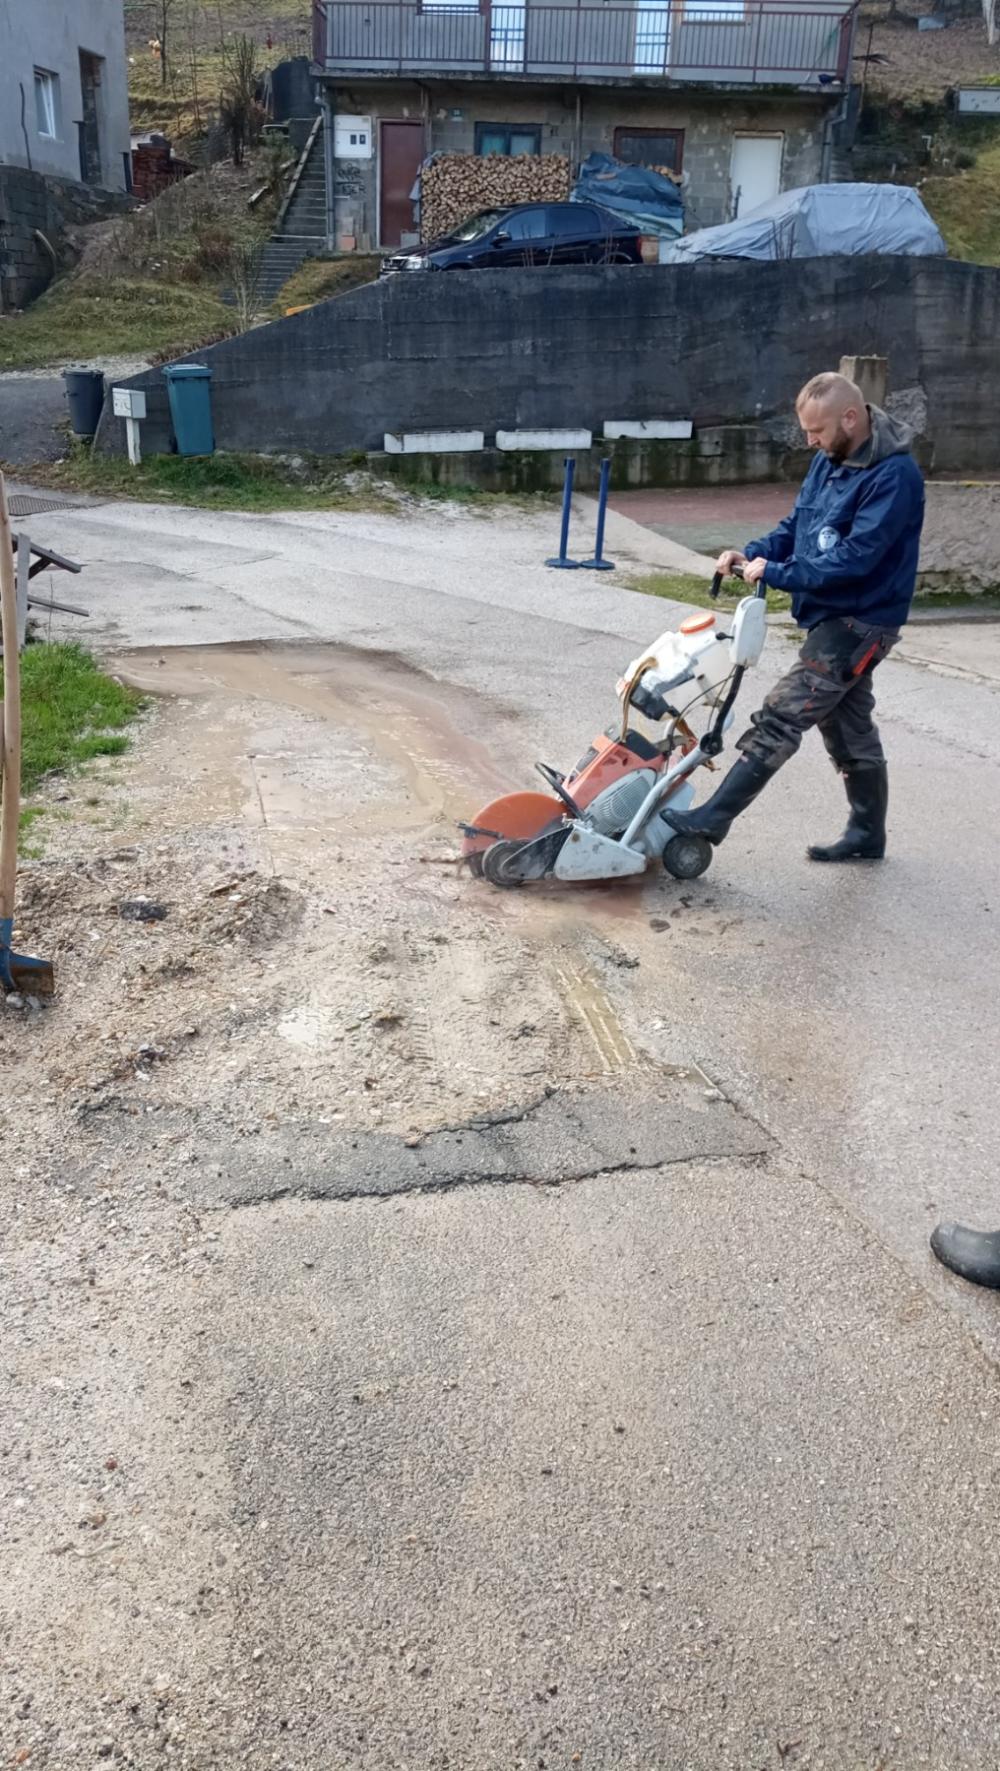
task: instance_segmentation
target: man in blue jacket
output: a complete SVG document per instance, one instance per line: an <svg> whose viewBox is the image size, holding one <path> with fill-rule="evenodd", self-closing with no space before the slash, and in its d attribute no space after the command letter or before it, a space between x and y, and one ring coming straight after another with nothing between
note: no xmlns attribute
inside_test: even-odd
<svg viewBox="0 0 1000 1771"><path fill-rule="evenodd" d="M796 665L771 691L736 746L742 753L711 798L688 813L664 812L675 829L706 835L716 845L726 837L734 818L751 804L778 769L795 753L806 730L818 726L834 767L844 778L849 808L848 825L838 842L808 847L809 858L825 863L883 858L888 794L885 756L874 720L873 671L893 647L908 616L915 584L924 507L923 477L909 452L909 434L881 409L867 406L857 386L839 374L825 373L812 378L799 395L796 410L808 444L818 450L790 515L768 536L720 556L717 569L729 575L738 564L747 585L760 583L791 594L793 616L807 634Z"/></svg>

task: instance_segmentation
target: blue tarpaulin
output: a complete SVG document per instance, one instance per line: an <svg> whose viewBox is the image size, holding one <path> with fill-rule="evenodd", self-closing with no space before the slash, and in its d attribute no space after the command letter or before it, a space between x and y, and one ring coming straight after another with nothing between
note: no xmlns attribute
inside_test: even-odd
<svg viewBox="0 0 1000 1771"><path fill-rule="evenodd" d="M675 238L681 234L683 227L683 201L680 188L671 179L643 166L626 165L604 154L593 153L582 163L577 183L571 194L571 200L598 204L640 227L644 232Z"/></svg>

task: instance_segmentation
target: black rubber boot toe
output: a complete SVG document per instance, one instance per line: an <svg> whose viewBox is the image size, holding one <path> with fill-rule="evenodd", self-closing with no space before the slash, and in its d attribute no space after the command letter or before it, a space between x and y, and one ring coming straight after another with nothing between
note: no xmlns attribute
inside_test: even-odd
<svg viewBox="0 0 1000 1771"><path fill-rule="evenodd" d="M977 1231L955 1223L944 1223L937 1226L930 1239L932 1251L940 1262L964 1279L984 1287L1000 1290L1000 1231L985 1232Z"/></svg>
<svg viewBox="0 0 1000 1771"><path fill-rule="evenodd" d="M814 862L825 863L842 863L852 861L878 861L884 859L885 851L884 845L873 845L846 832L836 843L826 845L814 844L807 847L807 857Z"/></svg>

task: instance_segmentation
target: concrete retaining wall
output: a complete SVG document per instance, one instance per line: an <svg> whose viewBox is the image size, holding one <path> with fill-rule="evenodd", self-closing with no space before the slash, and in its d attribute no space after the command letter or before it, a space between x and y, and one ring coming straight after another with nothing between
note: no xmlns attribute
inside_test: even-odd
<svg viewBox="0 0 1000 1771"><path fill-rule="evenodd" d="M926 486L926 513L921 552L920 588L924 592L1000 594L1000 483L937 482Z"/></svg>
<svg viewBox="0 0 1000 1771"><path fill-rule="evenodd" d="M348 293L301 314L188 356L212 366L215 431L220 449L323 454L382 449L385 432L482 429L489 444L499 429L585 427L599 436L605 418L692 418L697 438L707 428L750 425L789 449L799 442L792 415L794 395L809 375L855 353L888 356L894 403L914 416L923 435L922 458L928 469L993 475L1000 453L996 414L1000 407L1000 270L932 258L847 258L765 264L709 263L688 267L589 267L517 271L407 274ZM149 395L149 420L142 431L145 452L170 450L171 436L163 374L154 370L134 379ZM104 417L98 445L115 452L125 447L121 423Z"/></svg>

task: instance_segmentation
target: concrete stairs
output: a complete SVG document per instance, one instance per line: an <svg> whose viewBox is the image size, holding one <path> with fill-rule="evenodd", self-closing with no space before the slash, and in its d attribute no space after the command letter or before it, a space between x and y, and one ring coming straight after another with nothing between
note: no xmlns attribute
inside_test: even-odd
<svg viewBox="0 0 1000 1771"><path fill-rule="evenodd" d="M260 308L268 307L284 285L305 260L326 255L326 205L323 143L321 119L317 119L297 166L271 238L265 246L261 267L258 297Z"/></svg>
<svg viewBox="0 0 1000 1771"><path fill-rule="evenodd" d="M262 310L270 306L286 283L307 259L325 256L325 237L315 239L274 237L267 242L263 250L258 288L258 305Z"/></svg>

